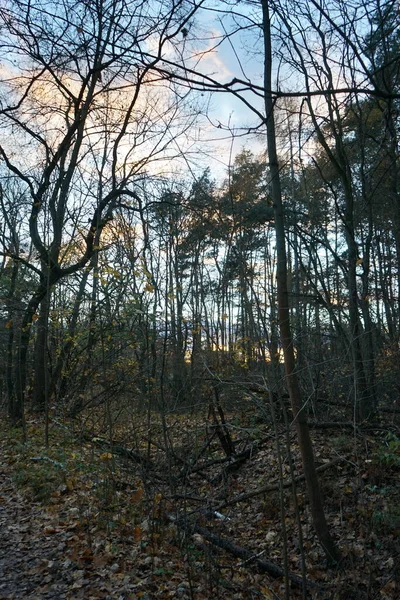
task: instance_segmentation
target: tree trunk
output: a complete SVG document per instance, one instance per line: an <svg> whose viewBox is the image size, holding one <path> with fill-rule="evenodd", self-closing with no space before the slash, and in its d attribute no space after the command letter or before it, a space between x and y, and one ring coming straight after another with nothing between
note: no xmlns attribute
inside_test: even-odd
<svg viewBox="0 0 400 600"><path fill-rule="evenodd" d="M8 297L8 301L9 305L8 310L8 326L7 347L6 370L6 383L8 406L8 413L10 418L14 421L14 411L13 392L14 388L13 367L13 349L16 326L15 321L15 312L12 305L15 298L16 285L19 267L19 263L17 261L13 261L11 273L10 286Z"/></svg>
<svg viewBox="0 0 400 600"><path fill-rule="evenodd" d="M49 387L49 398L55 397L59 396L58 400L62 400L62 393L57 394L58 390L60 393L62 389L62 382L64 378L63 371L71 351L75 342L75 337L78 320L82 302L83 300L91 267L83 273L83 274L74 303L71 320L68 328L67 339L62 348L53 371Z"/></svg>
<svg viewBox="0 0 400 600"><path fill-rule="evenodd" d="M47 293L44 297L40 304L40 311L37 323L38 328L34 353L35 357L33 391L32 406L34 410L41 411L45 410L47 392L46 388L48 384L48 378L46 372L48 365L47 357L48 347L47 341L48 335L48 322L50 306L50 293Z"/></svg>
<svg viewBox="0 0 400 600"><path fill-rule="evenodd" d="M302 404L301 395L296 372L292 335L291 333L287 283L287 270L283 208L279 167L277 155L274 116L274 103L271 92L272 86L272 53L269 5L268 0L261 0L263 16L263 26L265 61L264 76L264 87L268 154L271 185L271 194L274 210L277 256L277 287L279 322L281 339L283 348L286 379L297 430L298 439L300 448L314 526L319 539L329 561L336 562L340 559L340 554L330 534L326 520L324 510L314 458L314 453L305 412Z"/></svg>
<svg viewBox="0 0 400 600"><path fill-rule="evenodd" d="M47 294L48 286L44 283L40 283L31 299L24 313L20 329L18 342L16 350L15 381L10 405L11 407L10 411L12 420L15 426L24 426L25 391L27 372L27 357L28 353L31 329L33 318L41 302Z"/></svg>
<svg viewBox="0 0 400 600"><path fill-rule="evenodd" d="M75 418L83 409L85 404L84 400L89 381L93 378L94 358L95 347L98 334L96 330L96 322L98 319L98 305L99 283L99 253L96 249L91 261L93 277L89 315L88 338L84 363L82 372L80 376L80 393L76 395L69 410L70 417Z"/></svg>

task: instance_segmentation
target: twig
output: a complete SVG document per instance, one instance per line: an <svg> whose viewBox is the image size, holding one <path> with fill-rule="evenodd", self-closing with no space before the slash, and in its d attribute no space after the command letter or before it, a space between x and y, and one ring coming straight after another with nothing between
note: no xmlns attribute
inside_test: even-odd
<svg viewBox="0 0 400 600"><path fill-rule="evenodd" d="M41 456L37 457L31 457L30 461L36 461L34 462L43 461L48 462L59 468L63 470L65 470L66 466L61 463L60 462L45 456Z"/></svg>

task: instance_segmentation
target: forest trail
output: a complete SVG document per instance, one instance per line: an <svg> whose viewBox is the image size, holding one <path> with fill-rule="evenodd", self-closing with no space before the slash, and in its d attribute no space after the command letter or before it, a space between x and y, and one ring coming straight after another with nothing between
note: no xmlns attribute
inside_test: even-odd
<svg viewBox="0 0 400 600"><path fill-rule="evenodd" d="M66 557L66 540L63 532L50 535L46 532L52 531L51 527L45 529L49 519L42 509L25 501L17 491L7 471L6 465L0 463L0 600L11 599L15 600L32 599L65 599L73 597L68 591L74 580L74 572Z"/></svg>
<svg viewBox="0 0 400 600"><path fill-rule="evenodd" d="M63 527L57 514L23 498L16 488L9 470L9 466L0 459L0 600L92 600L100 598L105 600L117 598L121 600L131 600L137 597L128 590L129 582L120 580L115 574L115 565L99 565L88 556L87 564L77 555L76 548L77 537L72 527Z"/></svg>

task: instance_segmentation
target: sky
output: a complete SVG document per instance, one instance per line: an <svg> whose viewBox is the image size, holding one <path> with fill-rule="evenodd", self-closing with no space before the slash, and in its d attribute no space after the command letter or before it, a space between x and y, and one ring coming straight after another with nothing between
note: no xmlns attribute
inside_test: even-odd
<svg viewBox="0 0 400 600"><path fill-rule="evenodd" d="M172 140L167 152L170 163L168 167L159 160L151 168L155 174L168 170L174 175L180 170L197 177L208 165L217 181L225 178L228 166L244 146L257 154L264 152L266 143L261 131L254 135L247 134L247 129L260 126L260 118L231 93L202 93L198 91L193 94L193 114L186 113L187 123L186 132ZM192 22L186 23L187 34L181 37L178 33L178 49L185 57L185 64L225 84L236 78L247 80L262 86L263 65L262 44L258 24L261 20L260 3L255 3L250 7L244 3L231 3L232 14L218 12L218 7L225 11L228 3L208 1L198 12ZM284 85L295 87L301 85L283 65L278 63L279 57L274 57ZM259 112L263 113L263 103L261 98L250 92L245 97ZM137 108L146 114L152 109L151 97L144 95ZM163 95L166 103L169 98L168 81L159 83L156 93ZM174 60L176 50L172 44L164 46L164 58ZM151 140L140 140L140 144L135 149L136 154L146 153ZM322 48L317 45L315 49L323 60ZM231 16L238 10L242 11L242 18ZM151 36L146 40L147 48L151 52ZM79 33L83 40L90 33L90 27L87 32ZM157 35L154 35L154 51L157 52ZM2 78L5 67L3 63L0 67ZM76 29L81 32L85 24ZM282 6L289 1L282 0ZM199 111L197 119L192 118ZM341 1L331 0L333 4ZM259 11L253 16L253 10Z"/></svg>
<svg viewBox="0 0 400 600"><path fill-rule="evenodd" d="M188 43L193 48L199 47L198 37L203 49L208 50L196 67L204 73L223 84L229 82L235 77L243 79L246 77L253 82L262 83L263 58L260 52L260 41L254 33L238 33L230 39L223 39L228 31L235 28L233 20L207 9L199 11L193 27L193 31L189 30ZM232 94L215 92L210 95L204 94L206 115L201 119L201 146L204 152L202 160L210 167L215 177L220 180L226 177L227 169L235 156L244 147L251 149L255 154L265 151L265 140L260 139L260 135L255 136L248 133L249 129L259 125L259 119L246 106L243 102ZM263 111L263 101L252 94L246 96L258 110Z"/></svg>
<svg viewBox="0 0 400 600"><path fill-rule="evenodd" d="M272 18L273 44L278 42L275 27L283 27L283 36L280 42L280 51L273 50L273 78L280 81L275 87L288 91L300 92L305 90L307 77L309 89L320 89L321 95L313 97L312 102L317 118L323 121L327 114L327 103L324 92L330 85L334 87L371 86L366 78L367 59L362 49L369 34L375 26L372 16L377 9L376 0L367 0L349 4L341 0L330 0L326 3L281 0L280 7L282 15ZM238 31L240 25L261 22L261 3L253 3L250 7L243 3L231 3L233 14L242 11L243 18L230 17L208 9L219 6L210 0L210 5L198 13L193 31L193 38L204 36L204 47L216 47L206 55L198 67L222 83L230 82L234 78L250 81L254 84L263 85L263 45L257 25ZM264 135L245 135L245 128L258 126L261 120L237 98L228 93L215 93L210 101L207 121L202 133L205 148L209 146L210 164L220 178L233 158L244 146L257 154L265 151L266 141ZM250 92L245 98L263 114L263 100ZM304 159L316 149L314 140L307 141L308 134L304 133ZM292 101L298 110L302 102L303 117L308 109L302 97ZM347 93L341 96L336 94L339 103L349 98ZM277 123L282 117L282 113L276 110L275 118ZM346 35L351 36L353 47L347 41ZM284 34L290 29L294 39ZM226 34L236 30L235 34L227 38ZM283 138L277 141L287 147ZM221 2L221 10L227 6Z"/></svg>

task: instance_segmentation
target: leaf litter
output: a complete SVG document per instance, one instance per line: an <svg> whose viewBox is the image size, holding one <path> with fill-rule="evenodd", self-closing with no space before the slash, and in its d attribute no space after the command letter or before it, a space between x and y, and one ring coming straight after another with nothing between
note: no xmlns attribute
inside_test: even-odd
<svg viewBox="0 0 400 600"><path fill-rule="evenodd" d="M279 492L279 472L273 435L266 425L251 429L238 428L234 438L236 454L228 460L215 438L210 441L208 426L200 419L174 416L168 425L170 452L165 452L165 433L158 420L142 430L128 431L126 425L116 424L110 441L101 428L87 428L91 435L65 433L65 425L53 423L50 448L42 447L42 424L34 419L29 423L27 444L22 444L15 433L2 433L0 468L0 599L29 600L115 599L124 600L169 598L242 600L285 597L285 580L259 571L263 559L283 568L284 540ZM292 448L297 483L296 502L299 507L307 569L307 597L322 600L395 600L399 597L400 551L399 462L396 455L400 447L389 443L393 455L385 456L387 440L380 432L354 435L341 432L336 436L316 431L313 435L329 526L343 554L343 563L336 569L328 568L311 523L298 450L293 437ZM288 571L301 578L300 540L292 490L288 486L283 492ZM248 558L234 556L215 541L222 540L245 551ZM302 598L301 586L290 584L289 598ZM286 459L283 463L284 484L290 480L290 470ZM244 461L235 461L235 455L252 446ZM129 448L128 439L136 441L131 455L115 449Z"/></svg>

